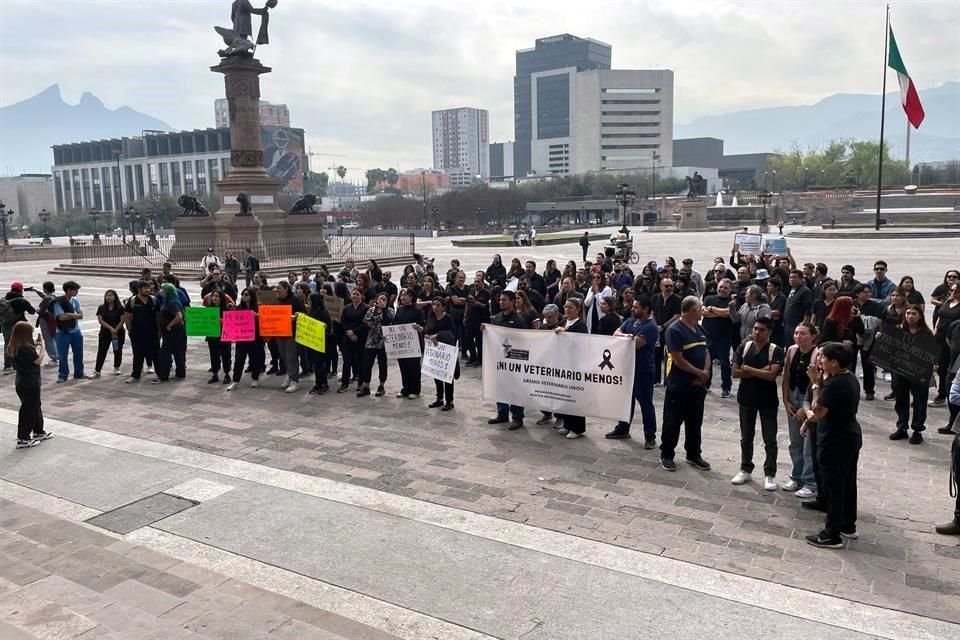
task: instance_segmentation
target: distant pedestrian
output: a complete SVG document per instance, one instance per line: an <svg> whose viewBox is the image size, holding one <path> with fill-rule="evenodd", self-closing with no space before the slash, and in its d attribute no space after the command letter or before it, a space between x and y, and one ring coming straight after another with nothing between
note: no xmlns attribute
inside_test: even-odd
<svg viewBox="0 0 960 640"><path fill-rule="evenodd" d="M245 250L245 256L243 264L243 268L245 272L246 287L250 288L252 284L254 276L260 269L260 263L257 257L253 255L251 248L247 247Z"/></svg>
<svg viewBox="0 0 960 640"><path fill-rule="evenodd" d="M51 438L53 434L44 430L44 423L41 406L41 373L40 369L44 356L41 337L40 342L41 349L37 350L34 344L33 329L28 322L18 322L12 328L9 340L6 344L5 354L13 358L16 371L15 390L21 402L18 417L18 430L16 448L28 448L38 445L41 441Z"/></svg>
<svg viewBox="0 0 960 640"><path fill-rule="evenodd" d="M204 278L208 276L212 267L221 267L221 259L215 254L213 246L207 249L207 254L201 259L201 278Z"/></svg>
<svg viewBox="0 0 960 640"><path fill-rule="evenodd" d="M586 262L590 243L588 231L584 231L584 235L580 238L579 242L582 252L582 262Z"/></svg>

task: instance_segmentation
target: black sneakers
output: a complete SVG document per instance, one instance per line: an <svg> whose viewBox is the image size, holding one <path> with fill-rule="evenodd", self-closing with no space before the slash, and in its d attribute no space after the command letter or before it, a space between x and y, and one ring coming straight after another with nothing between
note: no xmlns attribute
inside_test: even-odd
<svg viewBox="0 0 960 640"><path fill-rule="evenodd" d="M906 439L909 437L908 433L906 429L899 429L899 428L889 435L889 439L894 441L899 440Z"/></svg>
<svg viewBox="0 0 960 640"><path fill-rule="evenodd" d="M711 465L701 457L697 457L699 458L691 459L687 458L686 461L689 464L701 470L707 471L711 469Z"/></svg>
<svg viewBox="0 0 960 640"><path fill-rule="evenodd" d="M650 438L645 438L644 447L645 450L653 450L656 446L656 437Z"/></svg>
<svg viewBox="0 0 960 640"><path fill-rule="evenodd" d="M843 548L844 544L842 537L830 537L824 532L822 531L819 533L806 536L806 540L810 545L821 548L832 548L836 549Z"/></svg>
<svg viewBox="0 0 960 640"><path fill-rule="evenodd" d="M614 430L604 435L606 439L627 439L631 438L629 431L622 431L615 428Z"/></svg>
<svg viewBox="0 0 960 640"><path fill-rule="evenodd" d="M660 463L661 467L666 471L675 472L677 468L675 463L673 459L660 458Z"/></svg>

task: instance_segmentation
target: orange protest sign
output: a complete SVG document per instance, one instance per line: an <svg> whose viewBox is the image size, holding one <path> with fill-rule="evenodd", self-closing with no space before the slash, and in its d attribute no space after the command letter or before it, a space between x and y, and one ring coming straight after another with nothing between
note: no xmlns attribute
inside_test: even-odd
<svg viewBox="0 0 960 640"><path fill-rule="evenodd" d="M292 337L292 305L264 305L259 307L259 317L260 335L265 338L272 337Z"/></svg>

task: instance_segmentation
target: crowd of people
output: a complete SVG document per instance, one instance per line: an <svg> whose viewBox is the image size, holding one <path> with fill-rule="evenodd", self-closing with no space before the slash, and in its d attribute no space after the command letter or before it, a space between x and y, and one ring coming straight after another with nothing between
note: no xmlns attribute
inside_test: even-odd
<svg viewBox="0 0 960 640"><path fill-rule="evenodd" d="M836 279L826 263L798 264L793 256L744 255L735 244L729 256L718 256L702 274L690 259L649 262L634 272L630 265L602 253L580 264L511 260L509 266L496 254L486 269L467 274L455 258L443 274L417 253L395 283L392 272L369 259L362 269L349 258L341 268L302 268L271 284L249 248L242 262L231 255L222 260L211 249L201 262L200 300L192 300L168 262L157 275L146 268L123 295L108 289L94 315L99 326L96 359L92 377L84 370L79 283L66 281L58 294L52 281L43 283L36 310L24 293L35 290L15 281L0 308L5 343L4 374L17 371L16 388L22 402L17 447L28 448L51 436L44 428L40 399L40 366L57 366L57 383L67 382L72 371L74 378L100 377L110 354L113 375L121 375L124 349L129 342L133 361L127 383L139 383L145 370L156 385L187 377L185 309L191 305L257 312L265 304L290 305L292 324L300 312L326 325L325 350L318 353L285 336L233 343L209 336L209 384L219 383L232 392L248 374L253 388L267 376L280 376L285 393L298 393L302 381L313 378L309 394L325 395L337 378L336 393L355 391L357 397L385 396L389 370L382 327L393 324L413 324L421 341L458 345L464 367L482 367L484 325L613 336L633 340L637 352L630 420L618 422L604 437L629 439L635 404L640 405L645 449L658 447L661 467L672 472L682 426L686 462L703 471L712 467L703 457L701 430L706 396L718 386L720 399L731 398L735 379L741 438L741 463L731 482L737 486L753 481L757 420L764 449L762 487L794 492L804 507L826 512L825 528L807 538L816 547L841 547L845 538L856 538L857 465L862 441L857 415L860 401L893 400L896 418L889 439L923 444L929 407L949 407L949 416L937 431L946 435L960 432L960 272L951 268L926 299L909 275L892 281L883 260L873 263L872 277L858 280L854 265L843 264ZM928 385L899 373L876 368L870 357L874 346L894 331L928 338L937 346L933 399ZM421 358L400 358L399 399L417 399L421 394ZM570 440L586 433L585 416L542 412L536 423L550 426ZM489 424L506 423L508 431L524 428L525 408L498 402ZM791 472L781 484L776 477L781 407L786 417ZM436 380L436 399L427 406L445 411L454 410L454 384ZM960 497L954 520L937 531L960 534ZM657 421L653 393L664 386L662 422ZM954 439L954 465L960 465L960 452ZM927 306L932 306L932 326L927 325Z"/></svg>

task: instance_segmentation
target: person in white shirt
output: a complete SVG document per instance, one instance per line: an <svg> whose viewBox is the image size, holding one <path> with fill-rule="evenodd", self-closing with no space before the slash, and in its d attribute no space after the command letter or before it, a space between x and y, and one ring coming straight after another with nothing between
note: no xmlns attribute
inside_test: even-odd
<svg viewBox="0 0 960 640"><path fill-rule="evenodd" d="M536 235L537 233L535 228L532 224L529 233L529 237L531 247L536 245Z"/></svg>
<svg viewBox="0 0 960 640"><path fill-rule="evenodd" d="M219 267L221 266L221 261L214 251L214 247L209 247L206 254L201 261L202 272L200 277L206 277L209 273L211 265Z"/></svg>

